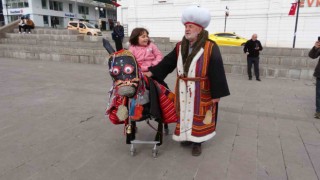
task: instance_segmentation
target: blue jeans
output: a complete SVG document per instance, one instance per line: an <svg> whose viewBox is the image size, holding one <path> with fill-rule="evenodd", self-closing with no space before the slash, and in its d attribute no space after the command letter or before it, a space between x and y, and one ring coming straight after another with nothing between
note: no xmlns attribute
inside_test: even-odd
<svg viewBox="0 0 320 180"><path fill-rule="evenodd" d="M320 78L317 78L316 81L316 112L320 112Z"/></svg>

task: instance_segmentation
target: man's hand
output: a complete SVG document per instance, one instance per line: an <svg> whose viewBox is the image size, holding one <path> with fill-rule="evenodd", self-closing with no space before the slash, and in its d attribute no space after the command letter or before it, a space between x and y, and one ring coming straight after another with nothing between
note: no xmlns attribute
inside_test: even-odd
<svg viewBox="0 0 320 180"><path fill-rule="evenodd" d="M316 41L314 46L316 49L320 48L320 41Z"/></svg>
<svg viewBox="0 0 320 180"><path fill-rule="evenodd" d="M215 99L211 100L214 102L212 103L216 103L220 101L220 98Z"/></svg>
<svg viewBox="0 0 320 180"><path fill-rule="evenodd" d="M148 77L152 77L153 73L152 75L152 72L148 71L149 72L144 72L144 75Z"/></svg>

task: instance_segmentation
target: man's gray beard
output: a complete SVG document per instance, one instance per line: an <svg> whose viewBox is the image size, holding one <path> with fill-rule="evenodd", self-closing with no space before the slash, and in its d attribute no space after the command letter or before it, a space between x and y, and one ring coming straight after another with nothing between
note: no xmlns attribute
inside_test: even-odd
<svg viewBox="0 0 320 180"><path fill-rule="evenodd" d="M190 41L190 40L195 39L197 38L198 34L196 33L194 33L187 36L186 34L185 37L186 39Z"/></svg>

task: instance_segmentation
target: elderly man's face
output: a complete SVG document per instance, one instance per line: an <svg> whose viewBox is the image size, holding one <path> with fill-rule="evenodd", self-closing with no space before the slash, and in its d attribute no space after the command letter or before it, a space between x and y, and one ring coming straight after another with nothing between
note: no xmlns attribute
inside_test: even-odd
<svg viewBox="0 0 320 180"><path fill-rule="evenodd" d="M185 27L185 38L190 41L193 42L195 42L197 39L198 35L202 30L202 28L193 24L186 24Z"/></svg>
<svg viewBox="0 0 320 180"><path fill-rule="evenodd" d="M252 40L255 41L257 40L257 34L253 34L252 36Z"/></svg>

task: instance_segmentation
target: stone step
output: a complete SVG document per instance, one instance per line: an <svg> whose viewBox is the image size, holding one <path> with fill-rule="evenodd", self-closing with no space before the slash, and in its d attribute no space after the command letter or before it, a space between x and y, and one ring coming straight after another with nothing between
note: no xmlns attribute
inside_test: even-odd
<svg viewBox="0 0 320 180"><path fill-rule="evenodd" d="M60 29L44 28L39 28L35 27L37 28L31 30L32 34L45 34L62 35L75 35L79 34L77 30ZM17 28L16 28L12 31L15 33L19 33L19 29Z"/></svg>
<svg viewBox="0 0 320 180"><path fill-rule="evenodd" d="M51 37L43 38L32 38L30 35L32 34L19 34L18 36L14 35L15 38L10 38L10 34L9 37L0 39L0 43L3 44L31 45L52 46L60 46L75 47L73 48L79 47L83 47L99 49L104 49L102 45L102 37L88 36L82 36L82 40L78 36L76 41L74 37L72 41L65 41L59 40L60 38L55 39L51 38L50 40L45 40ZM173 50L174 46L175 45L171 43L169 44L157 44L158 47L161 52L169 51ZM115 46L114 41L109 38L105 38L110 41L111 45L115 48ZM128 44L124 42L123 45L124 48L128 48ZM20 36L28 36L27 38L17 38Z"/></svg>
<svg viewBox="0 0 320 180"><path fill-rule="evenodd" d="M170 42L170 38L162 37L150 37L150 40L156 44L160 43L161 44L172 43L174 42ZM125 42L129 42L129 37L124 37L123 41ZM176 44L175 42L174 44ZM111 35L110 36L111 38Z"/></svg>
<svg viewBox="0 0 320 180"><path fill-rule="evenodd" d="M273 65L277 65L289 67L306 68L315 69L313 68L317 65L318 59L312 59L308 57L295 57L281 56L261 55L260 58L259 63L262 64ZM233 64L238 65L247 64L247 57L244 55L226 54L222 54L222 57L225 64Z"/></svg>
<svg viewBox="0 0 320 180"><path fill-rule="evenodd" d="M105 50L101 42L86 42L76 41L72 42L66 41L57 41L53 40L47 41L41 41L34 39L20 39L2 38L4 39L0 39L0 47L4 48L7 46L11 48L9 49L16 49L28 47L35 47L34 49L38 50L38 47L43 48L47 48L45 47L52 49L54 52L56 47L60 50L62 47L62 49L67 48L94 49L101 50ZM171 51L167 51L165 47L164 49L160 49L160 50L163 54L164 55L168 54ZM114 43L111 43L111 44L115 50L115 46ZM124 48L127 48L125 44L124 43Z"/></svg>
<svg viewBox="0 0 320 180"><path fill-rule="evenodd" d="M278 48L266 47L259 53L262 55L282 56L297 57L297 56L302 57L308 57L308 52L309 54L310 49L304 49L294 48L296 49L288 48ZM219 46L221 54L242 54L244 55L243 47L237 47L223 46Z"/></svg>
<svg viewBox="0 0 320 180"><path fill-rule="evenodd" d="M276 78L286 78L299 80L300 79L309 79L309 80L313 78L314 69L306 68L298 68L285 66L277 65L272 65L260 64L259 68L260 74L261 77ZM224 64L225 72L228 73L233 74L246 75L247 77L247 65L245 64ZM254 76L254 72L252 68L252 73Z"/></svg>
<svg viewBox="0 0 320 180"><path fill-rule="evenodd" d="M100 36L89 36L81 34L76 34L62 35L50 34L46 34L20 33L5 33L5 37L3 38L18 39L34 39L42 41L54 40L59 41L76 41L95 42L102 42L102 39L105 38L112 40L107 35L106 37Z"/></svg>
<svg viewBox="0 0 320 180"><path fill-rule="evenodd" d="M36 60L53 61L66 62L75 63L96 64L104 64L107 59L108 55L108 53L107 52L103 54L88 55L83 53L81 54L72 53L68 54L64 54L53 52L49 53L43 52L34 52L22 51L14 50L8 51L1 49L0 52L0 56L3 57L13 58L26 59Z"/></svg>
<svg viewBox="0 0 320 180"><path fill-rule="evenodd" d="M77 48L78 47L91 48L100 49L104 49L101 42L92 42L74 41L68 41L46 40L28 39L9 38L3 38L1 39L0 40L0 44L8 44L23 45L30 45L49 46L64 46Z"/></svg>
<svg viewBox="0 0 320 180"><path fill-rule="evenodd" d="M3 57L15 58L36 60L65 62L74 63L97 64L105 65L108 58L107 54L102 55L97 54L93 55L77 54L64 54L52 52L51 53L39 52L31 52L15 50L8 51L6 50L0 49L0 56ZM260 77L277 78L302 79L312 79L314 70L313 69L297 68L290 68L285 66L275 65L266 65L260 64ZM246 64L242 64L238 65L234 64L224 64L226 74L236 74L247 75L247 68Z"/></svg>
<svg viewBox="0 0 320 180"><path fill-rule="evenodd" d="M21 33L23 34L6 33L5 36L5 38L20 39L33 39L45 41L51 40L68 41L79 41L84 39L84 35L62 35L44 34L32 34L25 33L27 34Z"/></svg>
<svg viewBox="0 0 320 180"><path fill-rule="evenodd" d="M4 51L8 51L10 54L10 51L14 52L18 51L16 52L22 51L20 52L40 53L44 53L48 54L52 53L59 54L80 55L84 55L93 56L97 55L100 56L107 56L108 54L108 52L104 49L95 49L81 48L65 47L53 46L55 47L49 46L42 46L36 45L28 46L24 45L8 44L0 44L0 49Z"/></svg>

